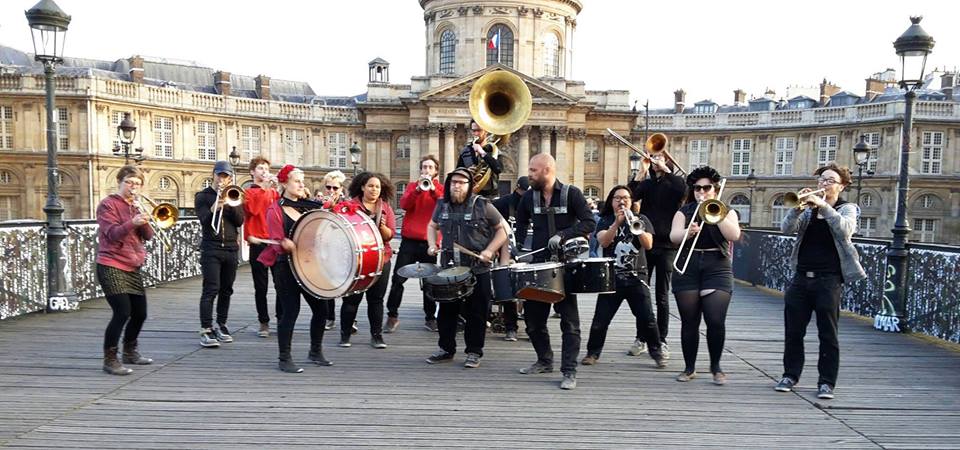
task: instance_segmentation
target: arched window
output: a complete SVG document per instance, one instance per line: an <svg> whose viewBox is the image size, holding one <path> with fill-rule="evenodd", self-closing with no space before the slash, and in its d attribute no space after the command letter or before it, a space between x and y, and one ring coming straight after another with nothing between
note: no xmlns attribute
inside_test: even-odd
<svg viewBox="0 0 960 450"><path fill-rule="evenodd" d="M396 144L396 148L395 157L398 159L410 159L410 141L408 135L402 135L397 138Z"/></svg>
<svg viewBox="0 0 960 450"><path fill-rule="evenodd" d="M402 182L398 182L395 186L395 204L397 209L400 209L399 206L401 198L406 188L406 183Z"/></svg>
<svg viewBox="0 0 960 450"><path fill-rule="evenodd" d="M545 35L543 43L544 75L548 77L560 77L560 45L558 36L554 32L550 32Z"/></svg>
<svg viewBox="0 0 960 450"><path fill-rule="evenodd" d="M202 189L205 189L213 186L213 179L211 178L208 178L204 179L201 185Z"/></svg>
<svg viewBox="0 0 960 450"><path fill-rule="evenodd" d="M487 32L487 66L499 63L509 67L513 67L514 47L514 38L512 30L507 26L503 24L496 24Z"/></svg>
<svg viewBox="0 0 960 450"><path fill-rule="evenodd" d="M586 139L585 145L584 158L586 163L595 163L599 162L600 158L600 146L598 140L594 138Z"/></svg>
<svg viewBox="0 0 960 450"><path fill-rule="evenodd" d="M158 188L163 191L166 191L170 189L172 184L172 180L168 177L164 176L165 177L161 177L158 181Z"/></svg>
<svg viewBox="0 0 960 450"><path fill-rule="evenodd" d="M872 194L869 193L865 193L860 196L859 202L859 206L863 208L873 207L873 198Z"/></svg>
<svg viewBox="0 0 960 450"><path fill-rule="evenodd" d="M594 186L586 186L584 190L584 196L588 198L592 197L593 198L599 198L599 196L600 192L598 187Z"/></svg>
<svg viewBox="0 0 960 450"><path fill-rule="evenodd" d="M441 34L440 43L439 72L443 74L455 74L455 60L457 39L455 33L451 30L447 29Z"/></svg>
<svg viewBox="0 0 960 450"><path fill-rule="evenodd" d="M749 223L750 219L751 207L749 198L747 196L740 194L736 194L730 201L730 208L738 213L740 223Z"/></svg>
<svg viewBox="0 0 960 450"><path fill-rule="evenodd" d="M783 195L779 195L773 200L772 207L772 226L779 228L789 208L784 205Z"/></svg>
<svg viewBox="0 0 960 450"><path fill-rule="evenodd" d="M12 179L11 172L6 170L2 170L1 172L0 170L0 184L10 184Z"/></svg>
<svg viewBox="0 0 960 450"><path fill-rule="evenodd" d="M930 194L925 194L920 196L917 202L917 206L924 209L931 209L939 207L939 199L936 195Z"/></svg>

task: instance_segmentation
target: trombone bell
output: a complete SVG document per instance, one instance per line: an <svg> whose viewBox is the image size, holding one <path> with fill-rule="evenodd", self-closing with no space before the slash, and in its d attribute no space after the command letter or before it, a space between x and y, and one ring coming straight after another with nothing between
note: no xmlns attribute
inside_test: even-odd
<svg viewBox="0 0 960 450"><path fill-rule="evenodd" d="M729 207L721 201L714 199L704 201L699 210L698 215L704 224L715 225L721 222L725 218L729 211Z"/></svg>
<svg viewBox="0 0 960 450"><path fill-rule="evenodd" d="M645 144L645 149L650 153L658 153L664 150L667 145L668 139L666 135L662 133L655 133L648 138Z"/></svg>
<svg viewBox="0 0 960 450"><path fill-rule="evenodd" d="M510 72L502 70L495 70L484 75L476 81L470 91L469 104L470 114L481 128L492 134L502 136L507 135L522 127L527 120L532 109L532 97L526 84L522 79Z"/></svg>
<svg viewBox="0 0 960 450"><path fill-rule="evenodd" d="M164 202L156 205L151 212L151 216L156 223L157 228L162 229L169 229L178 221L179 214L178 210L174 204Z"/></svg>
<svg viewBox="0 0 960 450"><path fill-rule="evenodd" d="M225 204L232 207L236 207L242 205L243 201L244 194L242 188L236 185L231 185L224 189Z"/></svg>

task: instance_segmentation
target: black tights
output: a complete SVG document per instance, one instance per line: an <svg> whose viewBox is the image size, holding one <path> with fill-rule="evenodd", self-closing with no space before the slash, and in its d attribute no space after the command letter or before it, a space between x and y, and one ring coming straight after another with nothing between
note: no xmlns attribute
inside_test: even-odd
<svg viewBox="0 0 960 450"><path fill-rule="evenodd" d="M104 339L104 348L110 348L117 347L122 333L124 337L124 342L128 343L137 340L138 336L147 317L147 306L146 297L142 295L127 294L107 295L106 300L112 309L113 314L106 328Z"/></svg>
<svg viewBox="0 0 960 450"><path fill-rule="evenodd" d="M707 331L707 343L710 356L710 368L712 373L721 372L720 361L724 345L725 335L725 320L731 297L731 293L724 291L717 290L701 298L698 291L682 291L675 294L679 312L681 317L681 344L685 365L685 372L689 373L695 371L700 336L699 332L701 317L705 320Z"/></svg>

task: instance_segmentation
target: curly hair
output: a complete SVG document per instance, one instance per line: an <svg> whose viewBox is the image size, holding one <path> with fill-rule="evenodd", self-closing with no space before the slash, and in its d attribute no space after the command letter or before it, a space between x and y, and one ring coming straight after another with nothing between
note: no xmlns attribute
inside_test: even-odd
<svg viewBox="0 0 960 450"><path fill-rule="evenodd" d="M852 179L850 171L846 166L839 166L835 163L832 162L828 164L817 169L814 173L815 176L820 176L824 172L828 170L836 172L840 178L841 184L844 186L848 186L852 183Z"/></svg>
<svg viewBox="0 0 960 450"><path fill-rule="evenodd" d="M326 174L323 178L323 182L325 183L329 181L334 181L342 185L345 180L346 180L346 176L339 170L335 170Z"/></svg>
<svg viewBox="0 0 960 450"><path fill-rule="evenodd" d="M690 202L695 201L693 186L698 180L705 178L710 180L714 187L714 191L718 191L722 177L717 170L709 166L701 166L691 171L688 175L686 181L689 188L687 194L686 202Z"/></svg>
<svg viewBox="0 0 960 450"><path fill-rule="evenodd" d="M379 198L387 202L391 201L394 195L394 188L389 179L384 174L373 172L361 172L352 179L348 189L348 195L352 198L362 198L363 194L363 188L371 178L376 178L380 181L381 187Z"/></svg>

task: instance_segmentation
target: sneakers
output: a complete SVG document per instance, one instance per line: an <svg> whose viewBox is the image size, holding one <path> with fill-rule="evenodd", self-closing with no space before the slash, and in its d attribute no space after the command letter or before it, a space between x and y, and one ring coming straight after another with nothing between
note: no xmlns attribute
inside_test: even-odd
<svg viewBox="0 0 960 450"><path fill-rule="evenodd" d="M590 365L594 365L598 362L599 356L592 355L588 355L584 357L581 361L581 364L589 366Z"/></svg>
<svg viewBox="0 0 960 450"><path fill-rule="evenodd" d="M720 371L713 373L713 379L712 381L714 385L719 385L717 386L725 385L727 381L727 378L724 372Z"/></svg>
<svg viewBox="0 0 960 450"><path fill-rule="evenodd" d="M514 342L518 341L518 332L515 330L509 330L505 332L504 340L510 342Z"/></svg>
<svg viewBox="0 0 960 450"><path fill-rule="evenodd" d="M278 365L278 369L286 373L302 373L303 369L295 364L292 360L288 358L289 359L280 359Z"/></svg>
<svg viewBox="0 0 960 450"><path fill-rule="evenodd" d="M627 355L634 356L639 356L647 351L647 343L639 339L636 339L631 347L627 350Z"/></svg>
<svg viewBox="0 0 960 450"><path fill-rule="evenodd" d="M326 320L324 328L326 330L332 330L335 324L335 320L331 319L330 320Z"/></svg>
<svg viewBox="0 0 960 450"><path fill-rule="evenodd" d="M681 382L687 382L693 379L697 376L696 372L689 372L683 371L685 372L681 372L676 378L676 381Z"/></svg>
<svg viewBox="0 0 960 450"><path fill-rule="evenodd" d="M442 363L449 362L453 360L454 354L441 350L426 358L426 363L431 364L437 364Z"/></svg>
<svg viewBox="0 0 960 450"><path fill-rule="evenodd" d="M670 359L670 355L669 348L666 342L661 342L661 355L663 359L668 360Z"/></svg>
<svg viewBox="0 0 960 450"><path fill-rule="evenodd" d="M314 363L319 366L331 366L334 364L326 359L323 354L321 349L317 345L317 347L311 349L308 355L308 359Z"/></svg>
<svg viewBox="0 0 960 450"><path fill-rule="evenodd" d="M387 348L387 343L386 345L382 337L378 335L372 337L370 343L371 347L375 348L376 349L383 349Z"/></svg>
<svg viewBox="0 0 960 450"><path fill-rule="evenodd" d="M553 366L542 362L538 361L528 367L519 369L519 373L524 374L536 374L553 372Z"/></svg>
<svg viewBox="0 0 960 450"><path fill-rule="evenodd" d="M384 333L391 333L395 332L398 328L400 322L398 318L394 317L388 317L386 324L384 326Z"/></svg>
<svg viewBox="0 0 960 450"><path fill-rule="evenodd" d="M564 374L563 378L560 384L560 389L567 390L571 390L575 389L577 385L576 376L573 374Z"/></svg>
<svg viewBox="0 0 960 450"><path fill-rule="evenodd" d="M834 399L835 395L834 394L834 388L830 387L829 385L824 383L820 385L818 389L817 398L822 399Z"/></svg>
<svg viewBox="0 0 960 450"><path fill-rule="evenodd" d="M347 348L351 347L350 339L350 335L341 335L341 338L339 344L338 342L338 346L343 348Z"/></svg>
<svg viewBox="0 0 960 450"><path fill-rule="evenodd" d="M429 331L434 332L438 332L438 325L436 320L434 319L427 319L424 324L424 328Z"/></svg>
<svg viewBox="0 0 960 450"><path fill-rule="evenodd" d="M355 320L351 327L351 334L357 334L358 332L357 322Z"/></svg>
<svg viewBox="0 0 960 450"><path fill-rule="evenodd" d="M656 368L661 369L666 368L667 366L667 360L665 357L661 356L660 358L654 359L656 367Z"/></svg>
<svg viewBox="0 0 960 450"><path fill-rule="evenodd" d="M259 337L264 338L268 338L270 333L269 324L267 323L260 323L259 326L259 330L257 334Z"/></svg>
<svg viewBox="0 0 960 450"><path fill-rule="evenodd" d="M215 348L220 346L220 342L217 338L212 329L208 328L200 329L200 346L210 348Z"/></svg>
<svg viewBox="0 0 960 450"><path fill-rule="evenodd" d="M235 341L229 333L225 325L219 325L214 331L216 339L222 343L231 343Z"/></svg>
<svg viewBox="0 0 960 450"><path fill-rule="evenodd" d="M796 384L796 381L788 377L783 377L779 382L774 388L775 391L782 392L791 392Z"/></svg>
<svg viewBox="0 0 960 450"><path fill-rule="evenodd" d="M464 367L467 368L478 368L480 365L480 361L481 355L474 353L468 353L465 358Z"/></svg>

